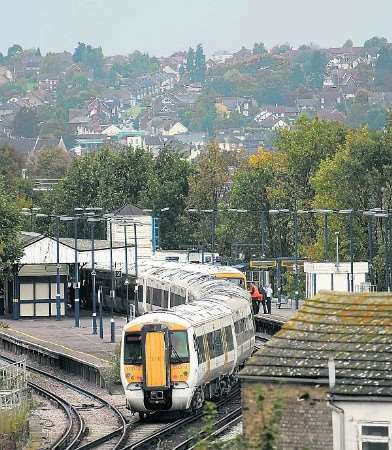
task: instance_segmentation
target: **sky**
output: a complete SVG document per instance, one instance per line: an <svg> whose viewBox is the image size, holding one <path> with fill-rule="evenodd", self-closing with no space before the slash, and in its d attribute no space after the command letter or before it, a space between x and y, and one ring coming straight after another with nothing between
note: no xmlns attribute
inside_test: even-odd
<svg viewBox="0 0 392 450"><path fill-rule="evenodd" d="M1 11L0 20L0 51L6 53L8 47L17 42L25 48L40 47L41 52L73 50L79 41L102 47L105 55L128 54L137 49L155 56L167 56L174 52L202 43L208 55L218 50L236 50L243 46L252 47L254 42L264 42L268 48L280 43L289 42L296 48L299 44L314 42L322 47L339 46L350 37L356 45L361 45L368 38L375 35L384 36L392 42L392 0L205 0L11 0L0 0Z"/></svg>

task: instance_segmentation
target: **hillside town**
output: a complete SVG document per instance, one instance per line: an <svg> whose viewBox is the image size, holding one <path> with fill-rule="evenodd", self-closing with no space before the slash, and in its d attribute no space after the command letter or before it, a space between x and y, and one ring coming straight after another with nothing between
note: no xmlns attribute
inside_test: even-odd
<svg viewBox="0 0 392 450"><path fill-rule="evenodd" d="M207 57L201 45L186 51L178 51L167 57L155 57L136 51L126 56L105 56L101 48L79 43L73 54L69 52L41 54L40 49L25 49L16 44L9 48L6 55L0 55L0 146L6 145L27 156L42 148L59 147L77 156L102 147L119 147L130 146L146 149L156 156L163 147L171 147L191 161L213 140L224 151L242 151L252 155L259 147L272 151L277 130L291 129L301 113L325 121L337 121L352 127L367 125L372 130L380 130L385 126L386 113L392 104L392 49L385 38L373 37L357 48L350 39L340 48L319 48L313 44L293 48L288 44L279 45L267 50L263 43L256 43L252 50L244 47L235 52L217 51Z"/></svg>

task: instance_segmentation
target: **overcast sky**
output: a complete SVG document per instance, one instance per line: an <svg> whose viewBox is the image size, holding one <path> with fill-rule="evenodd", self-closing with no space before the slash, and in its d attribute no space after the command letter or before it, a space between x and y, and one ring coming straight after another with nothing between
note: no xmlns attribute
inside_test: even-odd
<svg viewBox="0 0 392 450"><path fill-rule="evenodd" d="M312 41L322 46L339 46L349 37L358 45L373 35L385 36L392 42L392 0L169 0L11 0L0 0L1 9L0 20L0 51L5 52L12 43L20 43L24 48L40 47L43 52L51 51L72 50L79 40L96 46L102 45L105 54L126 54L138 49L157 56L168 55L177 50L185 49L201 42L209 55L217 50L235 50L243 45L251 47L255 41L263 41L268 47L288 41L295 46Z"/></svg>

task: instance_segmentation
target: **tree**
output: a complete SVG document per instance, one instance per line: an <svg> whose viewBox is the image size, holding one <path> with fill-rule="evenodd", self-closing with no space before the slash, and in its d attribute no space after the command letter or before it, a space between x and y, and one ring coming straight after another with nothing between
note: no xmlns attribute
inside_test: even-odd
<svg viewBox="0 0 392 450"><path fill-rule="evenodd" d="M193 73L195 61L195 52L193 48L191 47L190 47L187 53L186 60L186 69L189 75L192 73Z"/></svg>
<svg viewBox="0 0 392 450"><path fill-rule="evenodd" d="M288 176L290 180L290 184L287 191L287 197L288 205L293 205L294 200L297 200L299 207L307 208L311 206L311 202L314 195L313 189L310 183L311 178L318 169L320 163L325 159L333 157L339 147L345 140L347 131L341 123L321 121L317 119L310 119L305 116L301 116L298 120L293 130L283 130L279 132L276 143L278 149L287 153L288 163Z"/></svg>
<svg viewBox="0 0 392 450"><path fill-rule="evenodd" d="M164 147L160 152L154 163L154 174L153 181L149 186L147 195L148 199L147 205L153 209L154 213L160 217L160 244L162 248L171 249L179 248L186 240L186 233L184 229L184 222L183 217L189 190L189 185L188 178L191 173L191 168L188 162L182 158L180 154L169 147ZM161 213L160 210L164 208L170 209Z"/></svg>
<svg viewBox="0 0 392 450"><path fill-rule="evenodd" d="M253 54L256 55L264 55L267 53L267 49L265 47L264 43L262 42L258 43L255 43L253 49Z"/></svg>
<svg viewBox="0 0 392 450"><path fill-rule="evenodd" d="M92 70L96 79L100 79L103 75L103 52L101 47L94 48L90 45L86 45L85 43L79 42L73 53L73 58L74 62L85 65L87 67Z"/></svg>
<svg viewBox="0 0 392 450"><path fill-rule="evenodd" d="M388 40L384 37L379 37L375 36L369 39L364 42L364 48L372 48L379 49L383 47L388 44Z"/></svg>
<svg viewBox="0 0 392 450"><path fill-rule="evenodd" d="M307 83L311 88L316 89L320 89L323 85L327 62L328 64L328 59L324 52L316 50L311 52L309 56L303 65L305 76Z"/></svg>
<svg viewBox="0 0 392 450"><path fill-rule="evenodd" d="M47 148L43 148L37 151L33 152L28 162L28 166L27 166L29 175L34 177L49 178L53 178L55 179L63 177L71 163L71 157L67 151L58 147L49 147Z"/></svg>
<svg viewBox="0 0 392 450"><path fill-rule="evenodd" d="M198 82L203 82L205 81L206 71L206 59L204 53L203 48L201 44L198 44L197 48L196 49L194 63L194 68L192 73L191 74L191 81Z"/></svg>
<svg viewBox="0 0 392 450"><path fill-rule="evenodd" d="M392 45L382 47L377 61L375 69L375 86L381 90L388 91L392 90Z"/></svg>
<svg viewBox="0 0 392 450"><path fill-rule="evenodd" d="M8 60L9 60L23 53L23 47L18 44L14 44L14 45L8 48L7 56Z"/></svg>
<svg viewBox="0 0 392 450"><path fill-rule="evenodd" d="M0 278L5 278L9 273L13 265L22 255L22 247L19 233L21 225L21 217L18 208L15 196L11 195L5 187L6 180L0 178Z"/></svg>
<svg viewBox="0 0 392 450"><path fill-rule="evenodd" d="M284 43L285 44L274 46L271 50L271 54L276 55L278 55L286 53L292 49L292 47L288 42Z"/></svg>
<svg viewBox="0 0 392 450"><path fill-rule="evenodd" d="M22 168L24 167L24 159L22 155L16 152L14 148L8 146L0 147L0 177L4 177L4 178L9 180L14 177L21 175Z"/></svg>
<svg viewBox="0 0 392 450"><path fill-rule="evenodd" d="M352 48L353 46L354 45L352 40L351 39L347 39L349 40L346 40L342 47L343 48Z"/></svg>
<svg viewBox="0 0 392 450"><path fill-rule="evenodd" d="M13 131L15 136L19 136L27 138L34 138L38 136L39 130L39 126L36 111L30 108L22 107L16 114L13 123Z"/></svg>

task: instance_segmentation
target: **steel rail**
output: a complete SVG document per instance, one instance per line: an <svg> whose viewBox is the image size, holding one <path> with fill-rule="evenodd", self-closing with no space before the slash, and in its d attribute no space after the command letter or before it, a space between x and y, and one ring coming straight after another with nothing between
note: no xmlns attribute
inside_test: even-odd
<svg viewBox="0 0 392 450"><path fill-rule="evenodd" d="M184 427L184 426L195 422L202 418L205 414L202 412L200 412L191 416L177 420L171 424L144 438L133 444L124 447L120 450L140 450L148 446L151 446L153 442L173 433L176 429ZM237 396L241 392L238 386L225 398L220 400L216 403L217 407L221 407Z"/></svg>
<svg viewBox="0 0 392 450"><path fill-rule="evenodd" d="M117 408L104 399L90 391L79 386L74 385L70 382L45 371L28 365L25 367L30 371L51 379L56 381L68 387L72 390L78 393L91 398L109 408L118 418L121 424L121 427L83 446L77 447L79 449L85 449L92 448L107 441L120 434L120 438L112 450L119 450L127 436L127 423L125 418L118 408ZM1 355L1 357L9 362L18 362L11 358ZM59 397L57 398L61 399L65 404L69 403ZM77 416L79 413L70 405L75 411ZM56 395L48 391L49 394L56 396ZM71 446L70 448L66 450L71 450ZM72 448L77 448L73 446Z"/></svg>

